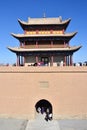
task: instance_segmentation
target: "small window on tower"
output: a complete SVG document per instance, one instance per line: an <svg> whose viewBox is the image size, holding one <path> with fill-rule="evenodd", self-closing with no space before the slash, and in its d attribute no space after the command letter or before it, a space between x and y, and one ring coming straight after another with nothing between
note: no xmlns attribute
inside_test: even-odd
<svg viewBox="0 0 87 130"><path fill-rule="evenodd" d="M39 86L42 88L48 88L49 86L49 82L47 81L39 81Z"/></svg>

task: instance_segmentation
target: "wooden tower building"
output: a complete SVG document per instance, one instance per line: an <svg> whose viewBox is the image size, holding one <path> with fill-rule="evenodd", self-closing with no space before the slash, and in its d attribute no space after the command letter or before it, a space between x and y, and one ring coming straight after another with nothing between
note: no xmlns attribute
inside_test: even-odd
<svg viewBox="0 0 87 130"><path fill-rule="evenodd" d="M19 20L18 21L22 28L24 32L24 34L16 34L12 33L12 36L19 40L20 44L20 46L18 47L8 47L8 49L15 53L17 56L17 66L23 65L24 66L33 66L31 65L38 66L71 66L73 65L73 61L72 57L74 52L75 52L81 48L81 46L75 46L71 47L69 43L71 39L75 36L77 32L70 33L66 33L66 30L71 20L72 19L68 19L63 21L61 17L53 18L49 18L43 17L45 18L30 18L29 17L28 22L26 22Z"/></svg>

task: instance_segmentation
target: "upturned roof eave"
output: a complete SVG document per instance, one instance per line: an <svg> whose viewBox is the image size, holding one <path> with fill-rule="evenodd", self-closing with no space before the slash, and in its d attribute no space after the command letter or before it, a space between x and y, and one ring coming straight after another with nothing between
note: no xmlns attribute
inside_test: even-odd
<svg viewBox="0 0 87 130"><path fill-rule="evenodd" d="M68 43L77 33L78 32L73 32L75 33L72 33L68 35L67 34L63 35L57 35L59 34L55 35L50 34L52 35L36 35L38 34L34 35L30 35L20 34L16 34L12 33L11 35L21 42L22 40L22 42L27 40L31 41L32 40L36 40L34 39L38 40L41 39L39 40L43 39L41 40L50 39L48 40L55 38L53 39L60 40L66 40Z"/></svg>
<svg viewBox="0 0 87 130"><path fill-rule="evenodd" d="M18 39L22 38L20 39L25 38L32 38L36 37L34 38L45 37L74 37L77 33L78 32L73 32L73 33L59 34L48 34L50 35L44 34L35 34L31 35L27 34L17 34L11 33L12 36Z"/></svg>
<svg viewBox="0 0 87 130"><path fill-rule="evenodd" d="M54 23L49 23L51 22L47 23L31 23L23 21L19 19L18 20L19 23L24 30L24 26L38 26L45 25L43 26L48 25L59 25L57 26L62 25L66 25L66 27L67 27L71 20L71 18L68 19L57 23L56 21L56 24L54 20Z"/></svg>
<svg viewBox="0 0 87 130"><path fill-rule="evenodd" d="M59 48L44 48L32 49L28 49L15 47L14 48L10 47L7 47L9 50L15 53L20 53L27 52L25 53L34 52L74 52L79 50L82 46L75 46L77 47L73 47Z"/></svg>

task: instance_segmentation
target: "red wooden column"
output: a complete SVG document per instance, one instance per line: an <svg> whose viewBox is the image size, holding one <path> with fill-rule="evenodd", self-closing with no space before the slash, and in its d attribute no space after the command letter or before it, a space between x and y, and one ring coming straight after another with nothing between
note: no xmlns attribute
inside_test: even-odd
<svg viewBox="0 0 87 130"><path fill-rule="evenodd" d="M67 63L67 56L65 54L64 59L64 66L68 65L67 64L66 61Z"/></svg>
<svg viewBox="0 0 87 130"><path fill-rule="evenodd" d="M73 62L72 61L72 55L69 55L68 58L68 65L71 66L72 66Z"/></svg>
<svg viewBox="0 0 87 130"><path fill-rule="evenodd" d="M51 65L49 66L53 66L53 60L54 58L52 54L51 57ZM53 48L53 41L51 39L51 48Z"/></svg>
<svg viewBox="0 0 87 130"><path fill-rule="evenodd" d="M70 64L72 67L73 63L72 54L71 56L70 54Z"/></svg>
<svg viewBox="0 0 87 130"><path fill-rule="evenodd" d="M69 54L67 57L67 66L69 66L70 65Z"/></svg>
<svg viewBox="0 0 87 130"><path fill-rule="evenodd" d="M25 41L23 44L23 47L25 47Z"/></svg>
<svg viewBox="0 0 87 130"><path fill-rule="evenodd" d="M70 54L68 57L68 66L70 66Z"/></svg>
<svg viewBox="0 0 87 130"><path fill-rule="evenodd" d="M24 65L24 57L22 56L20 56L20 65Z"/></svg>
<svg viewBox="0 0 87 130"><path fill-rule="evenodd" d="M21 56L17 55L17 66L20 66L20 57Z"/></svg>
<svg viewBox="0 0 87 130"><path fill-rule="evenodd" d="M38 56L36 56L36 63L38 63Z"/></svg>
<svg viewBox="0 0 87 130"><path fill-rule="evenodd" d="M66 42L64 40L64 47L66 47Z"/></svg>
<svg viewBox="0 0 87 130"><path fill-rule="evenodd" d="M25 57L23 57L23 64L25 67Z"/></svg>
<svg viewBox="0 0 87 130"><path fill-rule="evenodd" d="M38 48L38 41L36 41L36 48Z"/></svg>
<svg viewBox="0 0 87 130"><path fill-rule="evenodd" d="M51 39L51 49L53 46L53 41Z"/></svg>
<svg viewBox="0 0 87 130"><path fill-rule="evenodd" d="M35 59L36 57L36 63L38 63L38 56L36 55ZM38 41L36 41L36 48L38 48Z"/></svg>
<svg viewBox="0 0 87 130"><path fill-rule="evenodd" d="M22 47L22 42L20 42L20 47Z"/></svg>
<svg viewBox="0 0 87 130"><path fill-rule="evenodd" d="M51 66L53 66L53 63L54 59L53 55L51 55Z"/></svg>

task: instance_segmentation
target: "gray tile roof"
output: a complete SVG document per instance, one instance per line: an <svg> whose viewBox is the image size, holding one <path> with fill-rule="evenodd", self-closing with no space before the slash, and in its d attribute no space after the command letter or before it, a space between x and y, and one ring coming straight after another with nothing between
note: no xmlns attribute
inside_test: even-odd
<svg viewBox="0 0 87 130"><path fill-rule="evenodd" d="M33 35L29 34L16 34L12 33L12 37L13 36L17 38L28 37L55 37L53 36L60 37L64 37L73 36L78 32L74 32L72 33L59 34L31 34Z"/></svg>
<svg viewBox="0 0 87 130"><path fill-rule="evenodd" d="M33 52L44 51L48 52L46 51L75 51L81 48L81 46L73 46L73 47L59 48L38 48L32 49L28 49L17 47L8 47L8 49L14 52Z"/></svg>
<svg viewBox="0 0 87 130"><path fill-rule="evenodd" d="M61 15L60 17L52 18L28 18L28 22L20 21L22 20L18 19L19 23L26 25L51 25L54 24L52 25L57 24L64 24L70 21L71 19L70 18L66 20L62 20L62 19Z"/></svg>

